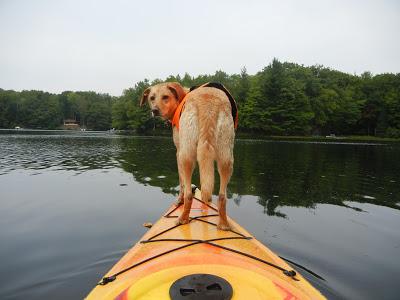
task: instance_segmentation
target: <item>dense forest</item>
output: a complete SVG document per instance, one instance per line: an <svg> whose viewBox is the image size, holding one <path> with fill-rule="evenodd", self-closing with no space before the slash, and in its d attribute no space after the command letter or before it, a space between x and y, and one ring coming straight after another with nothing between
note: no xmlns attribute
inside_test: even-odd
<svg viewBox="0 0 400 300"><path fill-rule="evenodd" d="M39 91L26 91L18 92L0 89L0 128L12 128L16 127L50 129L61 128L65 119L74 120L83 128L95 130L106 130L111 128L144 131L160 128L167 128L169 124L160 120L151 118L148 108L140 108L138 104L142 92L150 85L165 81L176 81L187 87L211 81L220 82L226 86L238 103L239 111L239 131L270 135L372 135L400 138L400 74L382 74L376 75L366 72L358 76L337 71L319 65L308 67L292 63L282 63L275 59L270 64L255 75L249 75L244 67L239 74L229 75L221 70L212 75L201 75L194 78L188 74L182 76L170 76L164 80L157 79L153 81L144 80L125 90L121 97L113 97L109 95L92 92L74 92L66 91L60 94L55 94Z"/></svg>
<svg viewBox="0 0 400 300"><path fill-rule="evenodd" d="M100 94L93 92L74 92L66 91L60 94L53 94L41 91L26 91L18 92L0 89L0 128L9 128L20 127L34 129L58 129L62 127L64 120L69 119L74 120L83 128L87 128L95 130L105 130L110 129L111 123L111 110L113 98L106 94Z"/></svg>

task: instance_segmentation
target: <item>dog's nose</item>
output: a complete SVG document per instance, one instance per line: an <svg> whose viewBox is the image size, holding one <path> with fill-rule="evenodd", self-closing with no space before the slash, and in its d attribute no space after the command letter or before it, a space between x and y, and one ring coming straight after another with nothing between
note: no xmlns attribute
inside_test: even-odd
<svg viewBox="0 0 400 300"><path fill-rule="evenodd" d="M159 110L157 109L152 109L152 112L154 116L158 116L159 114Z"/></svg>

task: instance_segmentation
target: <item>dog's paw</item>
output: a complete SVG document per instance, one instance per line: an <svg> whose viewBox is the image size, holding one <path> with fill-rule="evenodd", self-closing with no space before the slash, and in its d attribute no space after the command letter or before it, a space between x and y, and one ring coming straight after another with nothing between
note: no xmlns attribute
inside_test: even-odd
<svg viewBox="0 0 400 300"><path fill-rule="evenodd" d="M231 228L228 222L224 222L220 221L217 226L218 229L221 230L227 231L231 230Z"/></svg>
<svg viewBox="0 0 400 300"><path fill-rule="evenodd" d="M189 217L180 216L177 220L176 223L176 225L183 225L189 223Z"/></svg>
<svg viewBox="0 0 400 300"><path fill-rule="evenodd" d="M212 199L210 196L210 198L203 201L207 204L211 204L212 203Z"/></svg>
<svg viewBox="0 0 400 300"><path fill-rule="evenodd" d="M175 205L178 206L183 204L184 203L184 199L183 198L179 198L175 201Z"/></svg>
<svg viewBox="0 0 400 300"><path fill-rule="evenodd" d="M183 199L178 199L175 201L175 205L178 206L183 204Z"/></svg>

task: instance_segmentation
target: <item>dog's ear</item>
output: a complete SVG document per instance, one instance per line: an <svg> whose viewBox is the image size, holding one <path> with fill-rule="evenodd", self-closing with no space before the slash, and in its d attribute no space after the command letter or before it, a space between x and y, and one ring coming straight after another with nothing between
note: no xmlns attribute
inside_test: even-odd
<svg viewBox="0 0 400 300"><path fill-rule="evenodd" d="M140 106L142 106L146 103L144 102L147 102L148 96L150 92L150 87L146 89L143 93L142 97L140 101Z"/></svg>
<svg viewBox="0 0 400 300"><path fill-rule="evenodd" d="M167 86L168 88L174 95L178 101L179 102L181 102L184 97L185 97L186 93L182 86L177 82L169 82Z"/></svg>

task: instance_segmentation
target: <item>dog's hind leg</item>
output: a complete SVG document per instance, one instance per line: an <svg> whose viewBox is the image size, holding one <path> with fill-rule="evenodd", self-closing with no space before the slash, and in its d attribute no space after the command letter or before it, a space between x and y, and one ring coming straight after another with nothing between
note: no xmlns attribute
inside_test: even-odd
<svg viewBox="0 0 400 300"><path fill-rule="evenodd" d="M216 158L218 170L220 177L220 185L218 201L219 217L218 229L225 230L229 230L230 226L227 219L226 209L227 195L227 186L231 177L233 170L233 164L234 160L233 156L234 136L235 135L232 120L228 119L220 118L217 127L217 141Z"/></svg>
<svg viewBox="0 0 400 300"><path fill-rule="evenodd" d="M212 201L212 194L214 186L214 147L206 141L199 141L199 144L197 148L197 158L199 166L200 179L201 187L201 199L207 203Z"/></svg>
<svg viewBox="0 0 400 300"><path fill-rule="evenodd" d="M182 176L184 189L184 208L182 213L177 222L179 224L187 224L189 221L189 217L190 211L192 204L192 197L191 180L193 171L195 164L195 159L188 159L183 156L180 155L180 159Z"/></svg>
<svg viewBox="0 0 400 300"><path fill-rule="evenodd" d="M232 173L233 167L233 160L227 160L225 161L218 161L218 170L220 177L220 185L218 201L219 219L218 225L218 229L225 230L229 230L230 228L227 218L226 209L226 205L227 197L226 199L227 189L227 185L230 179Z"/></svg>
<svg viewBox="0 0 400 300"><path fill-rule="evenodd" d="M184 207L183 211L181 215L176 222L179 224L185 224L189 222L189 216L192 203L192 191L191 184L192 174L195 166L196 158L197 138L198 132L197 121L195 117L191 115L185 115L185 117L182 115L180 122L181 128L179 132L179 139L180 143L179 147L178 158L179 170L180 172L184 190Z"/></svg>

